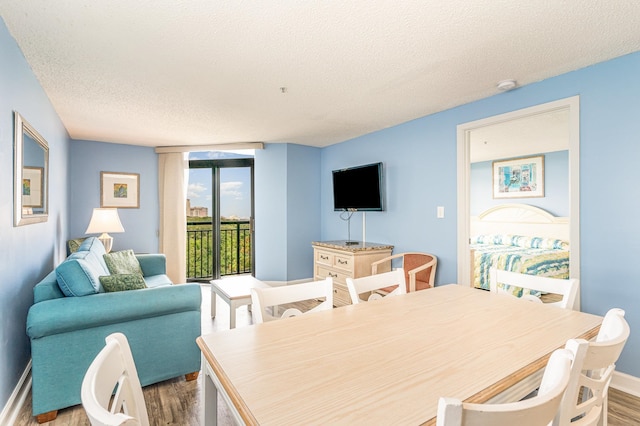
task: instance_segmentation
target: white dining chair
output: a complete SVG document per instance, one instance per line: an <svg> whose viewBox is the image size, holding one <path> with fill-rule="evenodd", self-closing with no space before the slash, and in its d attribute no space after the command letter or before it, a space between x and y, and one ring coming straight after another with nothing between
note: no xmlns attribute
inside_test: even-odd
<svg viewBox="0 0 640 426"><path fill-rule="evenodd" d="M562 300L545 304L555 306L567 309L573 309L576 301L579 287L579 280L575 279L559 279L532 275L517 273L491 268L489 272L490 280L490 291L496 293L501 293L512 294L503 289L499 284L503 284L541 292L562 295ZM523 300L533 301L542 303L541 298L528 294L521 296Z"/></svg>
<svg viewBox="0 0 640 426"><path fill-rule="evenodd" d="M258 324L263 322L295 316L325 310L329 310L333 308L333 279L329 277L324 280L290 285L266 288L251 288L252 310L254 323ZM312 300L325 299L320 304L304 312L297 308L288 308L280 315L274 315L279 305ZM268 313L268 308L272 308L272 314Z"/></svg>
<svg viewBox="0 0 640 426"><path fill-rule="evenodd" d="M502 426L538 426L550 424L556 415L561 403L563 395L569 381L571 365L573 354L567 349L558 349L552 353L545 370L537 396L516 402L500 404L485 404L465 403L457 399L443 397L439 399L436 426L477 426L481 425Z"/></svg>
<svg viewBox="0 0 640 426"><path fill-rule="evenodd" d="M570 425L574 426L597 425L606 425L608 409L608 390L616 363L628 339L630 332L629 326L624 317L625 313L623 309L612 309L607 312L595 341L589 342L582 339L570 339L564 347L574 353L574 361L572 366L570 380L559 412L554 421L554 425Z"/></svg>
<svg viewBox="0 0 640 426"><path fill-rule="evenodd" d="M141 386L131 351L126 336L121 333L114 333L106 337L106 345L98 354L90 365L84 377L81 388L81 401L92 426L138 425L145 426L149 425L148 415Z"/></svg>
<svg viewBox="0 0 640 426"><path fill-rule="evenodd" d="M365 300L360 298L363 293L367 295L367 301L373 300L395 295L406 294L406 279L404 270L399 268L391 271L353 279L351 278L346 278L347 287L353 304L357 304ZM377 290L385 290L381 292Z"/></svg>

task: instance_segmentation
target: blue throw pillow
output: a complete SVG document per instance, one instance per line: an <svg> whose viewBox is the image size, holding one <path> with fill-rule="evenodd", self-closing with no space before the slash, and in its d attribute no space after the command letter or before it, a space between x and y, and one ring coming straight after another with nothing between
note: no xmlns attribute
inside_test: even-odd
<svg viewBox="0 0 640 426"><path fill-rule="evenodd" d="M89 252L91 257L95 260L95 262L99 263L101 268L105 273L100 275L109 275L109 270L103 258L106 253L103 243L99 239L95 237L89 237L82 242L77 251L82 252L84 251Z"/></svg>
<svg viewBox="0 0 640 426"><path fill-rule="evenodd" d="M72 254L56 268L56 278L61 291L68 297L75 296L83 296L105 291L100 284L99 276L103 275L108 275L108 270L106 273L96 258L87 251L83 251Z"/></svg>

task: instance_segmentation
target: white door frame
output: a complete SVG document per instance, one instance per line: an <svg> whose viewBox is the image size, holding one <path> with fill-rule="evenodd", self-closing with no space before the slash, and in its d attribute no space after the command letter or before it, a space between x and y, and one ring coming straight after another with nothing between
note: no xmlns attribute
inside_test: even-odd
<svg viewBox="0 0 640 426"><path fill-rule="evenodd" d="M457 280L459 284L470 286L471 261L469 244L470 234L470 140L469 134L471 130L533 115L544 113L554 110L568 108L569 112L569 182L570 258L570 278L580 278L580 256L579 173L579 151L580 139L579 132L580 128L579 117L579 95L518 110L458 125L457 130L457 171L458 235L458 273Z"/></svg>

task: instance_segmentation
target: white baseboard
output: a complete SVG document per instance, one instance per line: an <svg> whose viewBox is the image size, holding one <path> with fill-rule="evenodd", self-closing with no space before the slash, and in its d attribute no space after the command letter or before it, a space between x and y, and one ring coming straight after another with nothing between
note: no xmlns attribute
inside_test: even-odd
<svg viewBox="0 0 640 426"><path fill-rule="evenodd" d="M5 406L0 413L0 425L5 425L12 426L15 422L31 388L31 368L32 362L30 359L21 377L14 390L10 396Z"/></svg>
<svg viewBox="0 0 640 426"><path fill-rule="evenodd" d="M313 278L307 278L303 279L288 281L263 281L267 284L273 287L291 285L295 284L299 284L308 282L313 281Z"/></svg>
<svg viewBox="0 0 640 426"><path fill-rule="evenodd" d="M612 379L610 386L616 389L627 393L640 398L640 378L616 371L614 371Z"/></svg>

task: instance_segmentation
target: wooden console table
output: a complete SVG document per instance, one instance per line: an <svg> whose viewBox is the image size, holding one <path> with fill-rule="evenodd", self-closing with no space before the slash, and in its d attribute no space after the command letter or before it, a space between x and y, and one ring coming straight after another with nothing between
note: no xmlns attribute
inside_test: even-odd
<svg viewBox="0 0 640 426"><path fill-rule="evenodd" d="M394 246L388 244L368 243L361 243L348 245L345 240L335 241L313 242L314 256L314 280L322 280L328 277L333 277L334 297L334 305L338 307L351 304L351 299L346 286L346 278L356 278L371 275L371 264L390 255ZM384 268L379 272L385 272Z"/></svg>

